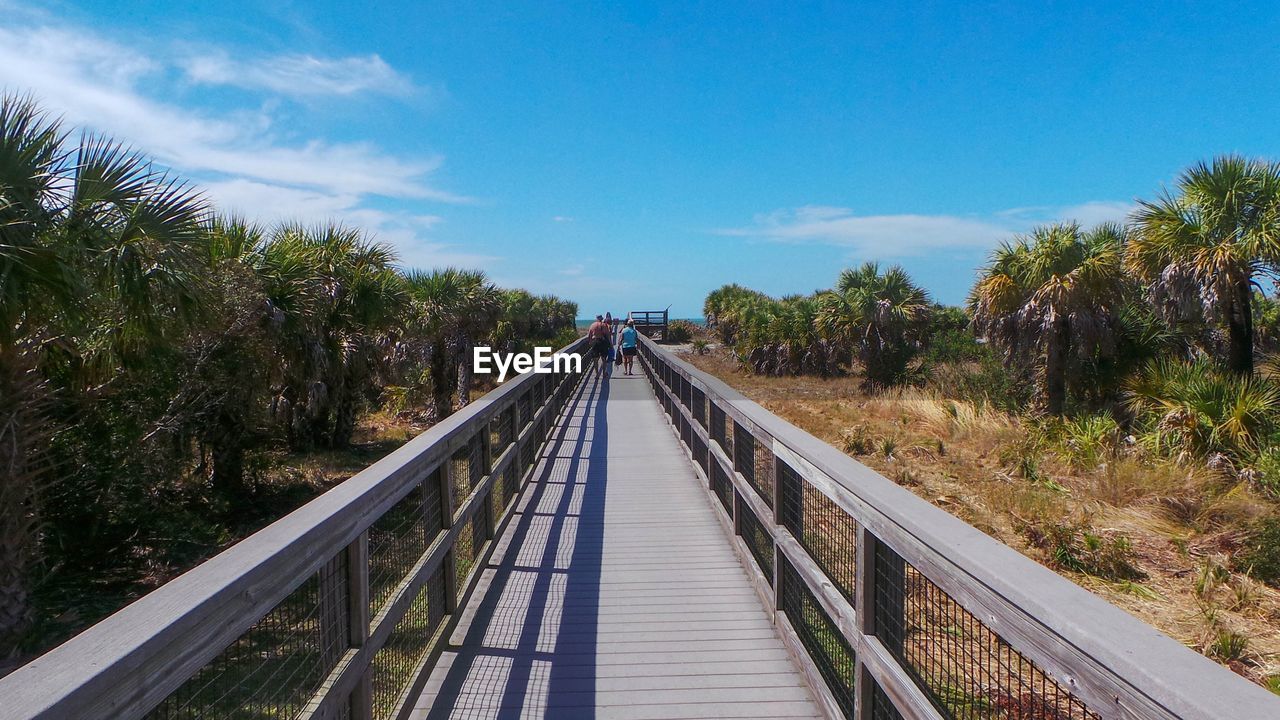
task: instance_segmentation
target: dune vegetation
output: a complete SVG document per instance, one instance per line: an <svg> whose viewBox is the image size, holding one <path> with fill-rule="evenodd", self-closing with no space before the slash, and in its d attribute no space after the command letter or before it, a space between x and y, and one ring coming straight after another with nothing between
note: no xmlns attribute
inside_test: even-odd
<svg viewBox="0 0 1280 720"><path fill-rule="evenodd" d="M1275 282L1280 269L1280 164L1227 155L1189 168L1154 200L1140 202L1127 223L1085 228L1069 223L1040 226L1000 246L979 272L964 308L941 306L901 268L870 263L843 271L829 291L777 298L733 284L708 295L704 309L710 335L698 341L691 361L722 376L762 404L989 533L1081 583L1240 673L1280 691L1280 332Z"/></svg>
<svg viewBox="0 0 1280 720"><path fill-rule="evenodd" d="M575 303L496 286L481 272L454 269L404 270L391 248L340 222L263 228L216 212L196 188L152 165L145 156L101 136L73 135L26 97L0 97L0 664L46 648L347 477L471 399L470 348L478 342L512 350L525 345L565 343L575 338Z"/></svg>

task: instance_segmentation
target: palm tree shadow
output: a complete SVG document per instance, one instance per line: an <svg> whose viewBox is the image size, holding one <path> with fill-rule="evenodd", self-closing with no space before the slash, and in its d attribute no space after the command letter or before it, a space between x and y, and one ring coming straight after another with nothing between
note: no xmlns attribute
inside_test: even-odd
<svg viewBox="0 0 1280 720"><path fill-rule="evenodd" d="M481 717L509 720L524 716L527 706L555 718L594 718L596 662L607 469L608 433L606 411L610 384L589 374L580 386L572 412L553 432L536 473L529 481L527 500L509 532L510 541L492 570L492 581L475 611L475 616L441 685L428 718Z"/></svg>

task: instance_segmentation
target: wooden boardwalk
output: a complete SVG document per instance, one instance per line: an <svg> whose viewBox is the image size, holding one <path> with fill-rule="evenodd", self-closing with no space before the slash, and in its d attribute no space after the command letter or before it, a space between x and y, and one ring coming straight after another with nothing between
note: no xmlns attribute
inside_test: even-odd
<svg viewBox="0 0 1280 720"><path fill-rule="evenodd" d="M821 718L810 691L785 648L724 533L707 497L642 375L627 377L616 372L612 380L587 379L546 449L518 509L502 537L411 717L420 720L447 718Z"/></svg>

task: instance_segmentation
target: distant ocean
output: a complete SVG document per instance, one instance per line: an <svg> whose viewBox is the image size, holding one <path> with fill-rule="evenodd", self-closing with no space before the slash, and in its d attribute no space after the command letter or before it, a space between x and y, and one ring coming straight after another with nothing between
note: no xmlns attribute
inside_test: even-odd
<svg viewBox="0 0 1280 720"><path fill-rule="evenodd" d="M685 320L699 326L705 326L705 318L700 317L692 318L679 318L671 317L669 321L680 320ZM594 322L594 317L589 318L580 318L576 320L577 325L580 329L589 327L592 322Z"/></svg>

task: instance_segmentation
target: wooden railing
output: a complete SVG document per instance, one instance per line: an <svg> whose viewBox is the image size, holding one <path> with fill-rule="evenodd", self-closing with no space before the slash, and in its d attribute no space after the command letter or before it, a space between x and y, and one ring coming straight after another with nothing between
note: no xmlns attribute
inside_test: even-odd
<svg viewBox="0 0 1280 720"><path fill-rule="evenodd" d="M577 373L529 373L504 384L334 489L134 603L0 681L0 719L271 718L401 719L409 714L458 609L469 595L524 481L579 378ZM581 351L581 339L562 351Z"/></svg>
<svg viewBox="0 0 1280 720"><path fill-rule="evenodd" d="M711 495L722 509L721 518L763 601L774 610L775 623L831 718L988 718L1004 720L1073 720L1077 718L1274 720L1280 717L1280 699L936 507L769 412L715 378L697 370L644 337L640 355L658 398Z"/></svg>

